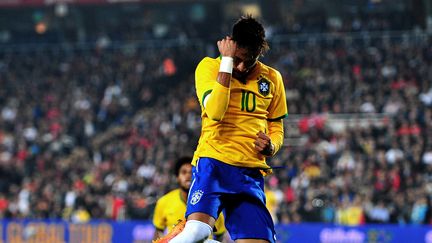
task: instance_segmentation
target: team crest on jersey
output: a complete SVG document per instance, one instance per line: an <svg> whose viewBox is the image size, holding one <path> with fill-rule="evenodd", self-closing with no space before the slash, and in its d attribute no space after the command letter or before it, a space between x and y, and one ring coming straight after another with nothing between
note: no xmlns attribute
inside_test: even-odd
<svg viewBox="0 0 432 243"><path fill-rule="evenodd" d="M261 78L258 82L258 87L259 93L263 95L263 96L267 96L269 94L270 90L270 83L267 79L263 78Z"/></svg>
<svg viewBox="0 0 432 243"><path fill-rule="evenodd" d="M194 205L199 202L203 194L203 191L202 190L198 190L194 192L191 197L190 202L193 206Z"/></svg>

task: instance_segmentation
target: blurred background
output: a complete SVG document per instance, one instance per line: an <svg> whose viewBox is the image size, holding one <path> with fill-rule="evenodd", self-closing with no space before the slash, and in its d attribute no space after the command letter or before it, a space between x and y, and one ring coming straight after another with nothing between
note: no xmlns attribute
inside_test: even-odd
<svg viewBox="0 0 432 243"><path fill-rule="evenodd" d="M239 16L249 13L263 21L271 50L261 59L265 63L278 69L284 78L289 114L285 122L285 145L269 164L283 167L267 178L269 207L277 224L279 242L432 242L432 82L432 0L252 0L246 1L182 0L0 0L0 218L0 242L149 242L153 233L150 221L156 200L177 185L171 171L177 156L193 153L200 134L200 108L195 95L194 68L204 56L217 57L216 41L230 33L232 24Z"/></svg>

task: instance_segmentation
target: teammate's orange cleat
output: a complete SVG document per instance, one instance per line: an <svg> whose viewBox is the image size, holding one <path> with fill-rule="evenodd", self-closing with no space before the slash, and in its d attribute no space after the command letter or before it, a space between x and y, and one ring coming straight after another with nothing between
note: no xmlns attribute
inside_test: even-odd
<svg viewBox="0 0 432 243"><path fill-rule="evenodd" d="M184 228L186 223L186 220L179 220L178 222L170 232L165 236L154 241L152 242L155 243L167 243L176 236L183 231Z"/></svg>

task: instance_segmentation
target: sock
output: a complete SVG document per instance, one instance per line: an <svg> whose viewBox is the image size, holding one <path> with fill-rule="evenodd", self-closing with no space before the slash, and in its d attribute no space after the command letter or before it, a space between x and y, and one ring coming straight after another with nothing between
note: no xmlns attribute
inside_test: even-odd
<svg viewBox="0 0 432 243"><path fill-rule="evenodd" d="M169 243L194 243L202 241L206 239L212 232L212 228L207 224L197 220L188 220L183 231L171 240L170 239Z"/></svg>

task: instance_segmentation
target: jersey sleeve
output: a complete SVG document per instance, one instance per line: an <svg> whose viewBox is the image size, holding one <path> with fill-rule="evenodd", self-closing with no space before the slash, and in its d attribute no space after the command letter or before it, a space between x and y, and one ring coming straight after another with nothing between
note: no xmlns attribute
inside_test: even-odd
<svg viewBox="0 0 432 243"><path fill-rule="evenodd" d="M272 121L268 121L269 131L269 135L274 146L274 150L272 155L276 154L282 146L284 134L283 125L283 121L279 120L271 122Z"/></svg>
<svg viewBox="0 0 432 243"><path fill-rule="evenodd" d="M164 200L159 199L156 204L153 217L153 224L155 228L161 230L165 230L166 226L166 219L165 219L163 211L165 207L163 201Z"/></svg>
<svg viewBox="0 0 432 243"><path fill-rule="evenodd" d="M281 74L277 70L273 70L272 77L273 75L275 86L275 90L273 99L268 109L269 114L268 115L268 120L271 121L276 121L285 118L288 114L288 113L285 90Z"/></svg>
<svg viewBox="0 0 432 243"><path fill-rule="evenodd" d="M207 96L212 92L214 84L215 84L218 72L218 65L216 61L208 57L206 57L199 63L196 69L195 74L195 83L197 96L202 107L204 106L204 101Z"/></svg>
<svg viewBox="0 0 432 243"><path fill-rule="evenodd" d="M203 113L207 114L208 117L213 120L217 121L221 121L228 107L229 100L230 94L230 89L220 84L217 80L218 70L219 64L217 60L208 58L204 58L200 63L197 68L196 73L196 85L197 95L200 101Z"/></svg>

